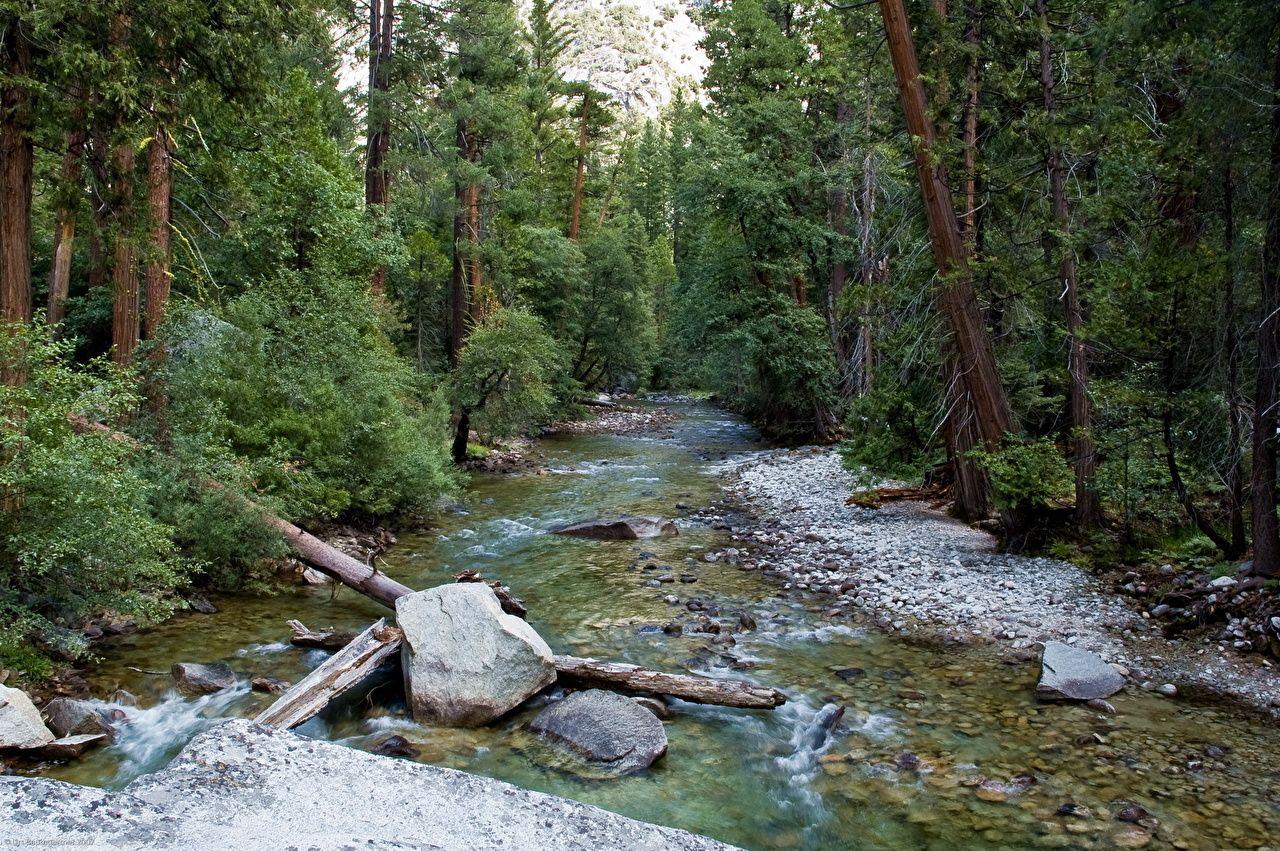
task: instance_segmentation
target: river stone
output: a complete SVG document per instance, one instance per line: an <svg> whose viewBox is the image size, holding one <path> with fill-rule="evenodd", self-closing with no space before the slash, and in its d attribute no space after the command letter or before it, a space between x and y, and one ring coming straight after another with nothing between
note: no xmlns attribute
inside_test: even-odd
<svg viewBox="0 0 1280 851"><path fill-rule="evenodd" d="M482 582L445 585L400 597L396 602L397 621L404 634L402 656L406 691L414 719L422 723L440 726L469 727L484 725L509 711L556 680L553 654L544 640L523 619L504 613L494 590Z"/></svg>
<svg viewBox="0 0 1280 851"><path fill-rule="evenodd" d="M622 775L646 768L666 753L668 741L661 721L650 711L631 699L609 691L592 689L574 693L542 710L528 725L528 729L613 775Z"/></svg>
<svg viewBox="0 0 1280 851"><path fill-rule="evenodd" d="M83 753L92 748L105 744L110 739L106 733L85 733L58 738L36 749L34 753L41 758L57 760L67 760L79 758Z"/></svg>
<svg viewBox="0 0 1280 851"><path fill-rule="evenodd" d="M52 741L55 737L45 726L38 711L24 691L18 689L0 685L0 750L39 747Z"/></svg>
<svg viewBox="0 0 1280 851"><path fill-rule="evenodd" d="M59 737L77 736L88 734L101 734L109 736L114 735L114 729L105 716L95 705L87 701L64 697L52 699L44 708L43 715L49 728Z"/></svg>
<svg viewBox="0 0 1280 851"><path fill-rule="evenodd" d="M441 767L382 757L341 745L263 729L244 719L221 723L194 738L164 770L136 779L121 791L109 791L44 778L0 776L0 843L24 847L102 847L120 851L205 848L212 849L340 848L383 849L465 849L469 851L634 849L638 851L722 851L730 846L680 830L648 824L564 798L521 789L507 783Z"/></svg>
<svg viewBox="0 0 1280 851"><path fill-rule="evenodd" d="M648 516L624 516L615 518L605 518L571 524L552 530L557 534L612 540L644 539L677 535L678 529L674 522L660 517Z"/></svg>
<svg viewBox="0 0 1280 851"><path fill-rule="evenodd" d="M1107 698L1121 689L1126 682L1122 676L1095 653L1059 642L1051 641L1045 643L1041 661L1042 665L1041 677L1037 687L1038 695L1049 699L1090 700Z"/></svg>
<svg viewBox="0 0 1280 851"><path fill-rule="evenodd" d="M236 683L236 677L231 668L224 663L201 664L197 663L175 663L171 669L171 673L179 688L192 693L207 694L233 687Z"/></svg>

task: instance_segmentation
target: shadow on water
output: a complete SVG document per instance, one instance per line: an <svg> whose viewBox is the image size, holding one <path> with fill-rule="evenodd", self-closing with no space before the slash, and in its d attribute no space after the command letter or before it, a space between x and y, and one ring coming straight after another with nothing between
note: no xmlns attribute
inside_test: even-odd
<svg viewBox="0 0 1280 851"><path fill-rule="evenodd" d="M423 761L483 774L754 848L952 848L1261 847L1276 833L1280 735L1219 708L1169 701L1141 692L1119 694L1114 717L1077 706L1041 705L1034 700L1035 665L1009 665L982 652L917 647L850 624L826 624L816 602L783 598L758 575L701 558L729 542L728 532L683 519L680 536L652 541L604 542L548 535L557 524L616 511L680 516L717 500L721 484L712 467L758 445L750 427L708 406L687 405L669 435L579 436L545 441L549 474L475 478L459 511L443 514L430 532L402 537L383 569L412 587L430 587L467 568L507 581L530 608L530 621L557 651L722 676L750 677L785 690L791 700L774 713L679 704L667 727L670 745L667 757L646 773L609 781L581 779L521 729L543 699L484 730L422 728L408 718L392 671L298 731L368 750L394 733L411 741ZM101 694L123 686L141 697L116 743L77 764L50 768L48 776L114 787L164 764L191 737L220 717L253 714L272 699L242 688L192 701L174 694L170 678L137 671L165 670L176 661L226 661L241 674L297 679L324 657L283 644L286 617L314 626L361 627L386 612L347 589L301 589L276 596L223 598L217 615L184 617L113 644L92 679ZM694 596L716 603L725 616L747 611L758 625L730 647L708 647L707 636L666 636L660 629ZM655 576L667 572L697 576L694 583L656 583ZM833 704L846 709L830 736L825 733Z"/></svg>

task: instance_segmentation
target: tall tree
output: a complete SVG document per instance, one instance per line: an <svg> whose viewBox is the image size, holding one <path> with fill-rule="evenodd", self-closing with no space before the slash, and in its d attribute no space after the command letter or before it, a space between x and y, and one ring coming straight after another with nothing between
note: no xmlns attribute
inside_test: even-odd
<svg viewBox="0 0 1280 851"><path fill-rule="evenodd" d="M367 208L381 207L384 215L389 201L390 174L387 160L391 139L391 102L390 93L395 14L394 0L369 0L370 7L369 30L369 61L367 115L368 124L365 171L365 197ZM375 295L381 295L385 288L387 269L379 263L372 273L371 288Z"/></svg>
<svg viewBox="0 0 1280 851"><path fill-rule="evenodd" d="M1251 484L1253 505L1254 573L1263 576L1280 576L1280 525L1277 521L1276 491L1277 485L1277 426L1280 421L1280 316L1280 45L1275 52L1271 111L1268 186L1266 198L1261 310L1257 330L1257 357L1252 446L1253 454Z"/></svg>
<svg viewBox="0 0 1280 851"><path fill-rule="evenodd" d="M970 420L987 449L995 449L1015 427L1007 395L997 370L993 347L978 304L969 267L969 258L960 231L934 128L928 116L928 107L911 29L902 0L878 0L908 129L914 141L916 166L935 262L940 280L938 302L949 329L947 344L955 354L951 383L956 392L955 406L966 423ZM978 498L989 487L981 483L974 493L960 492L956 507L969 517L981 514L984 508ZM960 469L974 463L966 454L958 454L955 460Z"/></svg>
<svg viewBox="0 0 1280 851"><path fill-rule="evenodd" d="M59 173L58 200L46 316L46 321L51 325L56 325L62 321L69 292L72 260L78 213L84 191L82 184L83 166L88 131L83 92L75 87L70 94L74 104L64 136L64 150Z"/></svg>
<svg viewBox="0 0 1280 851"><path fill-rule="evenodd" d="M0 321L7 323L25 323L30 321L32 308L31 277L31 209L33 185L33 110L29 78L32 71L32 47L28 22L14 13L8 11L0 20L0 48L5 78L0 94ZM6 381L22 380L19 373L5 370Z"/></svg>
<svg viewBox="0 0 1280 851"><path fill-rule="evenodd" d="M1048 243L1058 255L1058 283L1062 286L1067 342L1067 375L1071 454L1075 473L1075 512L1077 525L1084 530L1095 526L1099 519L1099 505L1093 482L1096 465L1092 410L1089 394L1089 355L1082 335L1083 317L1074 250L1070 242L1071 226L1071 209L1066 190L1066 172L1063 152L1057 138L1057 83L1048 0L1036 0L1035 7L1040 29L1039 51L1041 83L1048 138L1046 159L1054 232Z"/></svg>

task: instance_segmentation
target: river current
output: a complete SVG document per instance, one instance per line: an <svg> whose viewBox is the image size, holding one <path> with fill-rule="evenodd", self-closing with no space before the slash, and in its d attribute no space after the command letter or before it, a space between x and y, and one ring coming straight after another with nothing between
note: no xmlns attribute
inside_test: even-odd
<svg viewBox="0 0 1280 851"><path fill-rule="evenodd" d="M297 731L369 750L394 733L412 742L421 761L486 775L755 849L1107 848L1111 847L1252 848L1280 841L1280 732L1222 707L1165 699L1130 688L1113 699L1117 714L1035 701L1036 664L1012 664L985 651L917 645L850 622L828 623L819 601L783 595L769 579L702 556L732 544L725 526L686 518L721 498L723 464L760 446L750 426L710 406L680 403L673 427L657 434L575 436L543 440L544 474L474 476L459 505L436 516L428 532L403 535L380 567L410 587L430 588L469 568L505 582L529 606L529 621L556 651L718 676L747 677L785 691L790 700L776 712L744 711L677 703L666 727L671 746L666 757L645 773L609 780L585 778L522 729L538 703L479 731L423 728L408 719L395 677L376 680ZM314 628L360 629L388 612L346 588L299 588L276 594L220 597L215 615L189 615L103 645L89 681L98 695L123 687L139 697L115 743L75 763L41 770L45 776L115 788L165 764L193 735L224 717L253 715L273 698L247 689L252 675L297 680L325 654L290 647L285 619L296 618ZM681 535L650 541L594 541L547 534L558 524L616 512L680 517ZM694 597L718 606L725 621L745 612L756 628L735 635L735 646L711 645L707 635L668 636L660 627L683 612ZM226 661L244 677L240 688L196 699L178 696L166 671L177 661ZM830 738L820 730L823 707L845 706L844 718ZM667 572L697 581L657 582Z"/></svg>

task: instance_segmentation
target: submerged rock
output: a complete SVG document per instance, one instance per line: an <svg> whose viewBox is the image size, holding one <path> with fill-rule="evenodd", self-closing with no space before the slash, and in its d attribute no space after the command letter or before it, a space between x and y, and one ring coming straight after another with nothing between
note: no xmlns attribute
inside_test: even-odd
<svg viewBox="0 0 1280 851"><path fill-rule="evenodd" d="M231 668L224 663L201 664L197 663L175 663L171 669L171 673L179 688L185 691L200 694L209 694L233 687L236 683L236 677Z"/></svg>
<svg viewBox="0 0 1280 851"><path fill-rule="evenodd" d="M623 516L616 518L607 518L581 522L564 526L552 531L558 534L612 540L644 539L677 535L678 529L674 522L660 517L646 516Z"/></svg>
<svg viewBox="0 0 1280 851"><path fill-rule="evenodd" d="M287 690L291 684L287 681L278 678L267 676L261 676L251 679L251 686L252 690L271 694L278 694Z"/></svg>
<svg viewBox="0 0 1280 851"><path fill-rule="evenodd" d="M415 721L440 726L476 727L487 723L511 710L556 679L553 655L546 643L523 619L504 613L496 594L487 584L459 582L399 597L396 605L398 626L405 632L402 656L407 698Z"/></svg>
<svg viewBox="0 0 1280 851"><path fill-rule="evenodd" d="M25 692L18 689L0 685L0 749L22 749L38 747L51 742L55 737L44 724L39 713Z"/></svg>
<svg viewBox="0 0 1280 851"><path fill-rule="evenodd" d="M381 757L352 748L256 727L246 719L223 723L197 736L165 770L138 778L121 791L108 791L42 778L0 777L0 812L4 812L3 840L18 845L100 846L114 849L203 848L439 848L485 851L520 848L568 851L608 848L716 851L730 846L680 830L648 824L567 799L520 789L504 782L439 767Z"/></svg>
<svg viewBox="0 0 1280 851"><path fill-rule="evenodd" d="M574 693L544 709L529 723L528 729L562 747L575 755L613 775L622 775L646 768L666 753L668 742L662 723L655 714L631 699L609 691L592 689Z"/></svg>
<svg viewBox="0 0 1280 851"><path fill-rule="evenodd" d="M59 737L77 736L87 734L95 734L114 735L114 729L101 710L90 702L66 697L52 699L44 708L43 715L50 729Z"/></svg>
<svg viewBox="0 0 1280 851"><path fill-rule="evenodd" d="M392 735L375 745L372 752L379 755L386 756L412 758L417 757L418 751L404 736Z"/></svg>
<svg viewBox="0 0 1280 851"><path fill-rule="evenodd" d="M1037 687L1037 693L1044 698L1088 701L1105 699L1120 690L1125 684L1124 678L1097 654L1056 641L1045 642L1041 661L1042 667L1041 677Z"/></svg>

